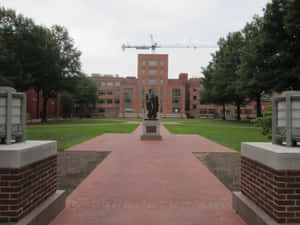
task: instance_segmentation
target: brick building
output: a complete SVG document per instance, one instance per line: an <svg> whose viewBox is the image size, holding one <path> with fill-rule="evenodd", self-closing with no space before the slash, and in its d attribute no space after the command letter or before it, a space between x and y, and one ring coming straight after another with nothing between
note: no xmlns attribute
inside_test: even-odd
<svg viewBox="0 0 300 225"><path fill-rule="evenodd" d="M37 108L38 100L37 95L34 89L30 89L26 92L27 98L27 109L28 119L30 120L35 119L39 119L42 117L43 107L43 101L42 90L39 94L39 110L37 113ZM47 118L58 118L60 115L60 97L58 94L56 98L51 98L48 100L47 107Z"/></svg>
<svg viewBox="0 0 300 225"><path fill-rule="evenodd" d="M137 77L133 76L129 76L125 78L117 76L109 75L92 74L92 78L95 79L98 85L98 101L92 116L99 117L115 118L120 117L139 117L143 118L145 110L144 97L148 90L152 89L159 98L160 106L160 118L185 118L189 116L197 118L202 118L206 117L211 118L218 117L222 112L222 107L211 104L201 104L200 97L200 92L203 87L201 83L201 78L195 78L189 79L187 73L180 73L178 79L168 79L168 54L138 54L138 66ZM241 115L242 119L249 118L254 118L256 114L255 104L253 102L242 108ZM233 118L236 116L235 107L228 105L226 113L228 118ZM270 102L262 101L264 109Z"/></svg>

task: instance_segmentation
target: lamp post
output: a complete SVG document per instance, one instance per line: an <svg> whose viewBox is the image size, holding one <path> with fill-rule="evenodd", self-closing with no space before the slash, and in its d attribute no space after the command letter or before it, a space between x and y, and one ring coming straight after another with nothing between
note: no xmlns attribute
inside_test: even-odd
<svg viewBox="0 0 300 225"><path fill-rule="evenodd" d="M26 95L23 93L18 93L15 89L8 87L0 87L0 144L10 144L14 142L13 137L15 138L15 142L21 142L25 141L25 134L26 112Z"/></svg>
<svg viewBox="0 0 300 225"><path fill-rule="evenodd" d="M286 141L286 146L296 146L298 141L300 141L300 91L286 91L279 96L273 97L273 101L272 106L273 104L272 119L272 144L282 144L283 141Z"/></svg>

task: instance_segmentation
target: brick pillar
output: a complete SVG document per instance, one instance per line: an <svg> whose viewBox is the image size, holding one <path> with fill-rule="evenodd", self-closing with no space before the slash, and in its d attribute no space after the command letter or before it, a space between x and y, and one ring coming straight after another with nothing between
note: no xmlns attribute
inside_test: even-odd
<svg viewBox="0 0 300 225"><path fill-rule="evenodd" d="M8 145L0 145L0 223L15 222L19 222L21 225L25 221L30 224L36 224L37 220L39 224L48 224L50 219L52 219L64 208L65 200L65 193L57 190L57 158L56 141L27 141L25 142ZM39 210L35 211L39 206ZM46 219L41 220L41 217Z"/></svg>
<svg viewBox="0 0 300 225"><path fill-rule="evenodd" d="M4 168L0 168L0 222L17 222L39 205L50 196L56 192L57 174L57 156L55 155L43 160L39 161L18 169Z"/></svg>
<svg viewBox="0 0 300 225"><path fill-rule="evenodd" d="M233 193L233 208L245 221L248 225L283 224L300 223L300 148L294 148L276 145L269 143L242 143L241 171L241 193Z"/></svg>

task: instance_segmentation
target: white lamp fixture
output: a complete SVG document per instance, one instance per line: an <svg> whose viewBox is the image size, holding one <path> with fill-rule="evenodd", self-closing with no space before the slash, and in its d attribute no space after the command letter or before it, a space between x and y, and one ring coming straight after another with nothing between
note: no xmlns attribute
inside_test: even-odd
<svg viewBox="0 0 300 225"><path fill-rule="evenodd" d="M287 146L296 146L300 139L300 91L286 91L279 96L273 97L273 101L272 106L273 104L272 119L272 144L281 144L285 141Z"/></svg>
<svg viewBox="0 0 300 225"><path fill-rule="evenodd" d="M26 95L23 93L17 93L15 89L8 87L0 87L0 144L10 144L16 142L21 142L25 141L26 109Z"/></svg>

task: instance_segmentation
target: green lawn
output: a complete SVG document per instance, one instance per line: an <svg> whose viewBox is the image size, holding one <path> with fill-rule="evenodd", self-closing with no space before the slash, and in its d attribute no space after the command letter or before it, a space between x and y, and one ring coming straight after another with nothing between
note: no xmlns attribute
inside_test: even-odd
<svg viewBox="0 0 300 225"><path fill-rule="evenodd" d="M114 124L127 122L125 120L107 119L85 119L87 118L81 119L79 119L75 118L77 119L73 119L55 120L48 120L48 122L46 123L29 123L27 124L31 126L38 125L46 125L44 126L51 125L57 125L74 124L110 124Z"/></svg>
<svg viewBox="0 0 300 225"><path fill-rule="evenodd" d="M56 140L58 145L58 151L62 151L70 146L78 144L82 142L103 134L106 133L131 133L137 128L138 124L122 124L99 126L62 126L61 125L56 127L54 126L27 126L27 140Z"/></svg>
<svg viewBox="0 0 300 225"><path fill-rule="evenodd" d="M182 121L183 125L164 125L171 133L176 134L197 134L232 149L239 151L241 150L241 142L268 142L270 141L267 137L262 135L260 129L251 127L250 123L247 122L229 121L213 120L199 119L190 119L189 122Z"/></svg>
<svg viewBox="0 0 300 225"><path fill-rule="evenodd" d="M206 119L161 119L162 122L177 122L184 125L209 126L226 127L230 126L235 127L249 127L254 126L248 121L233 121L235 120L229 121L220 120Z"/></svg>

